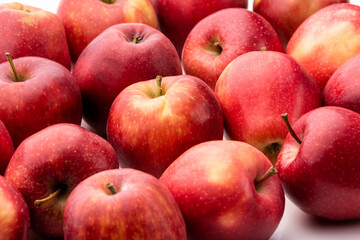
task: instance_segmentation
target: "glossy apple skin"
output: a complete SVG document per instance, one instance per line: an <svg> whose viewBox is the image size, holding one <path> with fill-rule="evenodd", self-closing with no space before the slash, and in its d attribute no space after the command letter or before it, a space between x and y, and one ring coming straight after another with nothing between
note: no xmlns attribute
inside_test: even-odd
<svg viewBox="0 0 360 240"><path fill-rule="evenodd" d="M18 190L7 181L4 177L0 175L0 233L0 239L5 240L26 240L29 238L30 222L30 217L29 210L25 201L23 197Z"/></svg>
<svg viewBox="0 0 360 240"><path fill-rule="evenodd" d="M286 52L297 60L314 78L321 89L324 89L326 83L333 73L343 64L348 60L360 52L360 23L358 20L360 17L360 6L345 3L343 4L334 4L320 10L308 18L295 32L288 44Z"/></svg>
<svg viewBox="0 0 360 240"><path fill-rule="evenodd" d="M165 0L154 0L154 4L158 17L161 31L172 41L178 52L179 56L181 55L185 40L193 27L203 18L222 9L239 7L240 8L246 8L248 0L185 0L181 1Z"/></svg>
<svg viewBox="0 0 360 240"><path fill-rule="evenodd" d="M220 106L212 90L202 81L195 77L187 75L180 75L178 76L166 77L162 79L163 96L158 96L157 91L156 80L149 80L133 84L122 91L115 100L110 110L107 129L108 140L116 150L122 166L138 169L159 177L168 166L181 154L190 147L202 142L212 140L222 139L223 135L223 119Z"/></svg>
<svg viewBox="0 0 360 240"><path fill-rule="evenodd" d="M8 131L0 119L0 154L1 152L0 159L0 175L3 175L8 164L14 152L14 148L13 145L12 140Z"/></svg>
<svg viewBox="0 0 360 240"><path fill-rule="evenodd" d="M149 0L126 0L116 1L112 4L105 3L101 0L79 0L75 1L71 0L61 0L57 10L57 14L60 18L64 26L72 58L74 62L75 62L87 45L97 36L106 29L111 26L122 23L129 23L133 22L146 24L157 29L158 27L157 17L154 8Z"/></svg>
<svg viewBox="0 0 360 240"><path fill-rule="evenodd" d="M246 143L234 141L209 141L195 146L184 153L171 164L161 177L160 181L165 184L173 195L184 217L187 227L189 239L205 240L220 239L230 240L235 239L269 239L277 227L282 217L284 209L284 195L278 176L272 176L259 185L255 187L254 181L262 176L272 165L267 158L257 149Z"/></svg>
<svg viewBox="0 0 360 240"><path fill-rule="evenodd" d="M359 67L360 61L360 56L359 54L349 60L338 69L331 77L327 83L324 89L323 94L324 100L324 104L330 106L337 106L347 108L356 112L360 114L360 71Z"/></svg>
<svg viewBox="0 0 360 240"><path fill-rule="evenodd" d="M6 3L0 5L0 34L1 38L0 45L0 63L8 61L4 54L8 52L12 55L13 59L26 56L35 56L47 58L57 62L69 69L71 68L71 61L64 28L58 16L54 14L35 7L19 4L21 3Z"/></svg>
<svg viewBox="0 0 360 240"><path fill-rule="evenodd" d="M13 72L8 62L0 64L0 119L7 128L11 136L15 148L27 137L50 125L61 122L80 124L82 117L82 107L81 92L72 75L66 68L55 62L44 58L34 57L24 57L13 60L18 75L23 77L26 80L19 82L15 82Z"/></svg>
<svg viewBox="0 0 360 240"><path fill-rule="evenodd" d="M74 76L81 89L84 106L84 120L101 135L105 135L107 118L112 103L121 90L130 85L136 82L152 79L159 75L165 76L178 75L182 74L181 63L174 47L169 40L160 32L153 28L143 24L130 23L116 25L109 28L96 38L83 52L76 63L74 69ZM133 43L134 36L142 38L140 43Z"/></svg>
<svg viewBox="0 0 360 240"><path fill-rule="evenodd" d="M258 51L244 54L234 60L228 66L220 76L216 86L216 93L224 114L225 127L230 138L248 143L254 146L267 155L270 160L274 163L288 131L280 116L283 113L288 113L290 124L294 123L301 115L313 109L321 106L322 96L320 91L313 79L294 59L282 53L267 51Z"/></svg>
<svg viewBox="0 0 360 240"><path fill-rule="evenodd" d="M70 195L65 207L64 220L64 233L66 240L80 240L85 239L89 240L132 239L157 240L169 239L170 240L186 240L186 230L184 220L178 207L173 197L169 191L159 180L148 174L132 169L119 169L100 172L88 178L79 184ZM106 183L111 183L118 192L112 195L106 187Z"/></svg>
<svg viewBox="0 0 360 240"><path fill-rule="evenodd" d="M261 16L253 12L239 8L229 8L217 12L203 19L192 29L187 38L183 49L182 58L185 73L191 75L198 77L207 83L213 90L221 73L229 63L237 57L247 52L254 51L260 51L264 46L269 50L284 52L284 50L278 36L270 24ZM214 43L219 43L221 50L217 47L214 47Z"/></svg>
<svg viewBox="0 0 360 240"><path fill-rule="evenodd" d="M23 195L29 207L31 218L31 227L36 233L47 236L54 237L63 237L63 232L62 225L64 208L66 200L70 193L76 185L86 178L100 171L116 168L120 168L117 158L116 153L109 143L102 138L91 132L77 125L64 123L60 123L44 129L26 139L16 150L10 161L5 173L5 178L19 190ZM60 195L39 207L35 207L34 201L48 196L61 187Z"/></svg>
<svg viewBox="0 0 360 240"><path fill-rule="evenodd" d="M292 127L302 142L301 146L288 134L283 147L280 153L276 167L279 176L288 197L301 209L305 212L312 215L332 220L351 220L360 218L360 155L359 151L360 145L360 114L347 109L339 107L330 107L329 106L316 109L302 116Z"/></svg>
<svg viewBox="0 0 360 240"><path fill-rule="evenodd" d="M304 20L317 11L323 8L332 4L341 3L349 3L349 0L255 0L253 10L257 13L264 17L274 28L278 34L284 46L286 46L289 40L295 31Z"/></svg>

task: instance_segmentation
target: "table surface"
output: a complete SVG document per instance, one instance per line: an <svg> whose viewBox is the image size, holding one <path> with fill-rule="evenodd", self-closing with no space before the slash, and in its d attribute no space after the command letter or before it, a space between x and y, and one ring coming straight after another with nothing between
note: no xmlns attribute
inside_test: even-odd
<svg viewBox="0 0 360 240"><path fill-rule="evenodd" d="M304 213L295 206L290 200L286 199L286 203L284 215L276 231L271 238L271 240L360 240L360 220L348 222L331 222L315 218ZM15 1L44 9L55 13L59 2L59 0L13 0ZM349 2L360 6L360 0L350 0ZM252 9L253 0L249 0L249 9ZM12 1L0 0L0 4L3 3L10 2ZM32 235L31 239L39 239L39 237Z"/></svg>

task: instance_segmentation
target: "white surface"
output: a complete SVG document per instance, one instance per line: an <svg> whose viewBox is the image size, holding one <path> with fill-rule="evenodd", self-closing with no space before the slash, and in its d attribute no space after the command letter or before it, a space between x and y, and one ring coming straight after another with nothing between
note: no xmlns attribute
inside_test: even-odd
<svg viewBox="0 0 360 240"><path fill-rule="evenodd" d="M271 238L271 240L360 240L360 221L344 222L336 223L318 219L307 215L294 206L287 198L284 216L277 230ZM56 13L56 11L59 0L18 0L17 2L37 7ZM352 0L351 3L360 5L360 0ZM249 0L249 8L252 9L253 0ZM0 4L11 1L0 0Z"/></svg>

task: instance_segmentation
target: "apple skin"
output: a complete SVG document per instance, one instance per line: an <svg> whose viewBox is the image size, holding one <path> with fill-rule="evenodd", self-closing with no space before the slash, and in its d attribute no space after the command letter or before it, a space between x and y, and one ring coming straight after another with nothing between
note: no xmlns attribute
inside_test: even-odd
<svg viewBox="0 0 360 240"><path fill-rule="evenodd" d="M14 152L14 149L13 145L12 140L9 133L4 124L0 120L0 153L1 151L0 160L0 175L3 175L8 164Z"/></svg>
<svg viewBox="0 0 360 240"><path fill-rule="evenodd" d="M116 153L109 143L99 136L77 125L65 123L59 123L39 131L22 142L15 152L9 163L5 173L5 178L19 190L23 195L29 207L31 218L31 227L36 233L47 236L54 237L63 237L63 232L62 225L64 208L66 200L73 188L84 179L100 171L116 168L119 168L119 163L117 159ZM61 193L39 207L34 206L34 200L42 199L48 196L61 187Z"/></svg>
<svg viewBox="0 0 360 240"><path fill-rule="evenodd" d="M1 38L0 45L0 63L8 61L7 59L3 54L6 52L11 52L13 59L26 56L35 56L47 58L57 62L69 69L71 68L71 61L64 28L58 16L50 12L30 6L17 3L5 3L0 5L0 34Z"/></svg>
<svg viewBox="0 0 360 240"><path fill-rule="evenodd" d="M10 134L15 148L27 137L50 125L61 122L80 124L82 117L82 107L81 92L69 70L55 62L44 58L36 57L23 57L14 60L14 64L18 75L24 81L15 82L13 72L8 62L0 64L0 119L7 128Z"/></svg>
<svg viewBox="0 0 360 240"><path fill-rule="evenodd" d="M235 239L269 239L276 229L283 215L285 201L283 192L278 176L272 176L255 187L254 181L262 176L272 166L267 158L257 149L246 143L234 141L210 141L196 145L177 158L161 176L160 181L165 184L173 195L185 219L189 239L205 240L220 239L230 240Z"/></svg>
<svg viewBox="0 0 360 240"><path fill-rule="evenodd" d="M231 62L223 72L219 78L215 91L223 111L226 130L230 138L248 143L254 146L263 152L274 164L288 131L279 114L287 112L289 116L289 120L292 125L301 115L309 111L322 105L322 97L321 92L312 78L307 71L303 68L291 57L283 53L267 51L258 51L243 54Z"/></svg>
<svg viewBox="0 0 360 240"><path fill-rule="evenodd" d="M324 89L326 83L333 73L343 64L348 60L360 52L360 23L358 20L360 17L360 6L344 3L342 4L333 4L318 11L308 18L295 32L291 38L286 49L286 53L295 58L314 78L321 89Z"/></svg>
<svg viewBox="0 0 360 240"><path fill-rule="evenodd" d="M258 51L265 47L269 50L284 52L284 50L277 34L272 27L264 18L257 14L248 10L239 8L228 8L212 14L201 20L190 32L186 40L182 54L182 59L185 73L191 75L198 77L207 83L213 90L220 75L227 65L238 56L251 51Z"/></svg>
<svg viewBox="0 0 360 240"><path fill-rule="evenodd" d="M64 26L72 58L74 62L75 62L87 45L97 36L106 29L111 26L122 23L128 23L132 22L143 23L158 29L157 17L154 8L149 0L126 0L116 1L110 5L100 0L79 0L75 1L71 0L61 0L57 10L57 14L60 18Z"/></svg>
<svg viewBox="0 0 360 240"><path fill-rule="evenodd" d="M30 222L30 217L29 210L25 201L23 197L18 190L7 181L4 177L0 175L0 233L0 239L5 240L27 240L29 236Z"/></svg>
<svg viewBox="0 0 360 240"><path fill-rule="evenodd" d="M349 60L344 64L337 70L335 72L328 81L324 89L323 93L324 101L324 105L333 106L337 106L347 108L356 112L360 114L360 71L359 67L360 61L360 54L359 54Z"/></svg>
<svg viewBox="0 0 360 240"><path fill-rule="evenodd" d="M295 31L304 20L317 11L323 8L332 4L341 3L349 3L349 0L283 0L255 0L254 3L253 10L257 13L264 17L274 28L278 34L284 46L286 46L289 40Z"/></svg>
<svg viewBox="0 0 360 240"><path fill-rule="evenodd" d="M161 82L163 93L161 97L157 92L157 84L155 79L136 83L123 90L114 101L110 111L107 128L108 140L116 150L122 166L138 169L159 177L172 162L187 149L201 142L212 140L223 139L223 119L220 106L212 90L202 81L195 77L187 75L178 75L180 76L164 77Z"/></svg>
<svg viewBox="0 0 360 240"><path fill-rule="evenodd" d="M130 85L136 82L152 79L158 75L167 76L178 75L182 74L181 63L174 47L170 41L162 33L155 29L144 24L129 23L127 24L119 24L111 27L106 30L90 43L80 56L74 67L74 75L82 93L83 103L84 120L100 135L105 135L107 118L112 103L121 90ZM141 38L139 43L133 43L134 36Z"/></svg>
<svg viewBox="0 0 360 240"><path fill-rule="evenodd" d="M154 0L154 4L158 17L161 31L172 41L178 52L179 56L181 56L182 50L186 39L191 30L199 21L205 17L222 9L239 7L240 8L246 8L248 0L184 0L180 1L166 0Z"/></svg>
<svg viewBox="0 0 360 240"><path fill-rule="evenodd" d="M280 179L288 197L302 210L307 213L315 216L332 220L351 220L360 218L360 143L358 140L360 137L360 114L347 109L339 107L330 107L328 106L316 109L304 115L292 126L296 134L302 141L301 145L294 140L288 133L284 145L279 155L278 161L276 165Z"/></svg>
<svg viewBox="0 0 360 240"><path fill-rule="evenodd" d="M165 239L174 240L186 240L186 230L184 221L180 211L173 197L169 191L159 180L150 175L134 169L118 169L100 172L88 178L79 184L70 195L65 207L64 220L64 233L66 240L80 240L84 239L91 240L104 239L102 240L119 239L130 239L161 240ZM112 194L106 186L107 183L111 183L115 188L118 193Z"/></svg>

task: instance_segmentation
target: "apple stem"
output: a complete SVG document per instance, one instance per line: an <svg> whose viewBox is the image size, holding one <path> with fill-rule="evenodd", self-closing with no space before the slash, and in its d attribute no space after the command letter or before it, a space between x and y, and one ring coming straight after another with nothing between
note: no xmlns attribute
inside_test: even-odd
<svg viewBox="0 0 360 240"><path fill-rule="evenodd" d="M115 3L115 0L102 0L104 3L111 4Z"/></svg>
<svg viewBox="0 0 360 240"><path fill-rule="evenodd" d="M17 74L12 58L10 54L11 53L6 52L5 55L7 59L11 66L15 79L16 82L19 82L20 81Z"/></svg>
<svg viewBox="0 0 360 240"><path fill-rule="evenodd" d="M132 42L135 44L139 43L140 41L141 43L141 37L137 36L138 37L134 37Z"/></svg>
<svg viewBox="0 0 360 240"><path fill-rule="evenodd" d="M117 192L113 184L109 183L108 184L107 182L106 187L110 192L112 195L116 194Z"/></svg>
<svg viewBox="0 0 360 240"><path fill-rule="evenodd" d="M162 92L161 81L162 83L162 76L158 75L159 76L156 76L157 89L159 97L160 95L161 97L163 93Z"/></svg>
<svg viewBox="0 0 360 240"><path fill-rule="evenodd" d="M260 178L256 179L255 180L255 185L261 184L263 182L272 176L278 173L277 172L277 171L274 166L271 166L264 175L263 174Z"/></svg>
<svg viewBox="0 0 360 240"><path fill-rule="evenodd" d="M281 113L281 116L283 120L286 125L288 130L293 138L300 144L302 143L302 142L296 134L290 125L288 118L288 114L287 113L283 113L282 115Z"/></svg>
<svg viewBox="0 0 360 240"><path fill-rule="evenodd" d="M34 201L34 205L37 207L39 207L44 203L54 198L61 192L62 188L60 188L58 189L54 192L48 196L44 198L40 199Z"/></svg>
<svg viewBox="0 0 360 240"><path fill-rule="evenodd" d="M267 51L269 49L265 46L261 48L261 51Z"/></svg>

